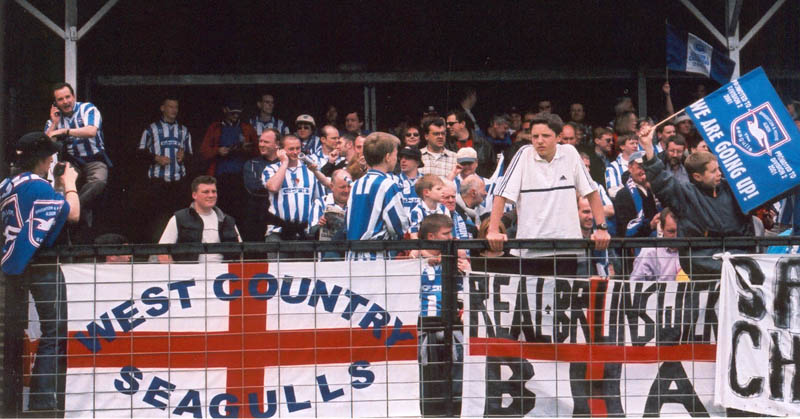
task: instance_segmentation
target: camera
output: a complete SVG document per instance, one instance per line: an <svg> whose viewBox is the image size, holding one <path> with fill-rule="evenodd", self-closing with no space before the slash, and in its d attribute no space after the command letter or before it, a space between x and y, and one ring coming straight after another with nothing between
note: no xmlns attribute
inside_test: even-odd
<svg viewBox="0 0 800 419"><path fill-rule="evenodd" d="M54 177L58 177L62 176L65 172L66 164L65 162L59 162L58 164L57 162L53 169L53 175Z"/></svg>

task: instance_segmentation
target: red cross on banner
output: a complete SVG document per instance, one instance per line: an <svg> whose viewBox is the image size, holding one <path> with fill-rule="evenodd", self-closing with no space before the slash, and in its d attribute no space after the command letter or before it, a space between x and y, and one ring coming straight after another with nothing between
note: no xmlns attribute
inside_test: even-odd
<svg viewBox="0 0 800 419"><path fill-rule="evenodd" d="M226 393L235 395L242 417L252 417L251 407L247 406L248 394L258 394L258 412L263 412L264 400L265 368L272 367L350 363L356 361L381 362L408 360L417 360L416 339L405 339L391 345L386 344L391 326L387 325L377 339L372 328L362 328L267 330L267 300L252 296L250 282L255 275L269 272L267 264L246 263L242 264L229 264L228 272L238 277L241 281L230 281L229 295L242 294L229 302L228 330L209 332L136 331L118 332L112 341L103 341L101 353L94 353L76 337L79 332L71 331L68 346L68 368L106 368L133 365L140 368L183 369L226 368ZM412 324L402 326L402 331L416 336L416 327ZM266 291L267 283L261 280L256 289L262 293Z"/></svg>
<svg viewBox="0 0 800 419"><path fill-rule="evenodd" d="M613 294L608 288L609 281L594 277L589 283L587 303L580 312L585 313L588 332L585 343L522 342L502 337L471 337L468 346L470 356L476 356L561 362L570 363L570 375L574 370L581 373L579 379L566 377L572 386L582 387L586 396L577 397L573 394L574 411L569 413L580 416L605 417L622 412L619 394L610 394L605 386L613 381L619 390L619 374L615 377L609 371L619 371L619 364L656 364L685 361L700 362L713 362L716 358L716 343L674 343L642 345L604 341L601 336L606 335L610 315L623 311L623 303L616 301L617 305L607 306ZM580 293L575 290L550 291L549 297L555 299L566 294L566 305ZM541 302L542 289L534 291L529 286L526 298L535 299L534 294L541 294L538 304L545 305L548 301ZM512 297L495 295L487 298L507 301ZM538 327L558 329L555 325L541 322ZM574 316L576 312L563 308L561 312ZM531 376L531 380L544 380L538 376ZM552 277L542 280L554 283ZM621 323L620 317L612 321ZM689 319L684 319L685 324L690 324ZM553 307L547 306L549 312Z"/></svg>

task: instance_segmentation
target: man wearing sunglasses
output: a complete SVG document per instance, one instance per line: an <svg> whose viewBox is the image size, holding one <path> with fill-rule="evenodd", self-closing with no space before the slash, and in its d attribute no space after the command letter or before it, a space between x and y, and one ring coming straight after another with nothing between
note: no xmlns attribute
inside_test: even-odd
<svg viewBox="0 0 800 419"><path fill-rule="evenodd" d="M301 149L304 154L310 155L321 154L322 150L322 144L319 137L315 133L315 121L309 114L301 114L296 119L295 123L296 129L295 136L301 140Z"/></svg>

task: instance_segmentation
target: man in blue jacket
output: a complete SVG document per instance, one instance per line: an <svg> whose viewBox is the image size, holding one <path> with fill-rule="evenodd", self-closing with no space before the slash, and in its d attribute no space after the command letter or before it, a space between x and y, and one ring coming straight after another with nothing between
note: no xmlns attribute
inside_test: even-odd
<svg viewBox="0 0 800 419"><path fill-rule="evenodd" d="M17 171L0 184L0 216L4 238L2 263L5 285L5 305L4 386L3 393L6 416L17 416L22 409L22 350L29 291L33 296L42 330L30 385L29 409L37 411L63 409L63 401L67 326L66 291L61 272L54 260L46 260L36 256L38 249L54 246L66 221L77 223L80 217L80 206L76 183L78 173L66 162L63 174L56 176L55 185L61 192L57 192L45 178L59 148L43 131L25 134L17 143L18 159Z"/></svg>

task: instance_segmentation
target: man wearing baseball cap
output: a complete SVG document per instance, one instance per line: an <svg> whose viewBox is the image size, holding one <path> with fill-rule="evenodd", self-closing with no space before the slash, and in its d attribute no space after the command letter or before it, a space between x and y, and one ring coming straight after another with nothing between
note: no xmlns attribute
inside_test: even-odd
<svg viewBox="0 0 800 419"><path fill-rule="evenodd" d="M80 206L76 183L78 173L67 163L59 164L54 171L56 189L64 192L57 192L45 178L59 148L44 132L30 132L17 141L17 165L12 176L0 183L0 216L4 238L2 266L6 284L5 300L4 391L6 416L17 416L22 410L22 363L23 331L27 325L26 317L29 291L33 296L41 325L42 332L30 385L30 410L48 410L63 409L63 399L57 401L57 394L63 394L64 376L66 369L66 305L63 278L55 261L36 257L37 249L54 246L66 221L77 223L80 217ZM62 166L64 173L58 174Z"/></svg>
<svg viewBox="0 0 800 419"><path fill-rule="evenodd" d="M478 165L477 151L471 147L464 147L459 150L456 155L456 159L457 163L455 167L448 177L449 179L455 181L457 189L460 188L461 182L469 176L476 173Z"/></svg>
<svg viewBox="0 0 800 419"><path fill-rule="evenodd" d="M208 128L204 137L200 150L200 154L208 166L207 175L215 177L218 193L218 206L238 220L244 220L244 210L249 195L245 188L242 174L245 162L258 155L257 143L258 137L254 128L248 123L240 120L243 107L241 101L237 98L228 98L224 103L222 120L213 122Z"/></svg>

